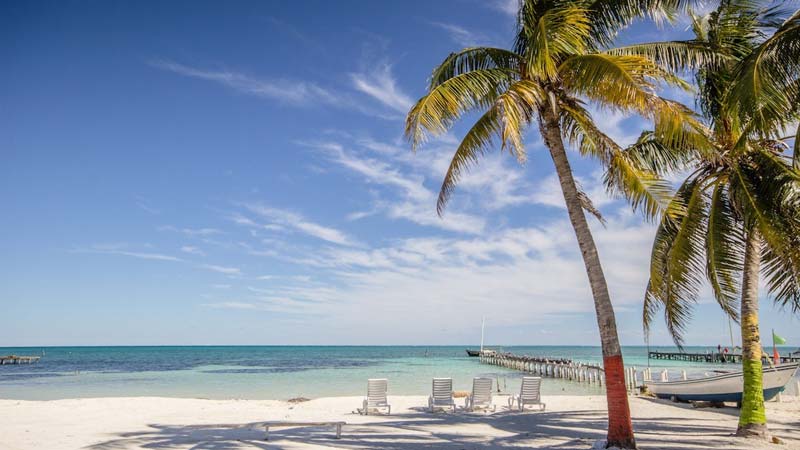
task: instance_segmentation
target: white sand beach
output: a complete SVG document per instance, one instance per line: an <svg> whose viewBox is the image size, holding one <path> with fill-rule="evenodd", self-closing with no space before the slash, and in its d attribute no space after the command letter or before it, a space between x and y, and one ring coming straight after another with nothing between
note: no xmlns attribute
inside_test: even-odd
<svg viewBox="0 0 800 450"><path fill-rule="evenodd" d="M605 398L601 396L551 396L544 398L548 409L544 412L510 412L505 408L506 396L496 396L497 411L493 413L429 413L424 411L427 399L421 396L389 396L394 411L391 416L361 416L353 412L361 404L361 397L333 397L292 404L283 401L186 399L151 397L119 398L95 398L43 401L0 400L0 450L62 449L113 450L134 449L314 449L332 448L355 449L476 449L527 448L588 449L605 435ZM784 441L784 445L758 443L733 437L739 410L732 408L695 408L690 405L639 397L630 399L639 448L666 450L691 449L747 449L764 448L800 450L800 398L784 396L782 403L767 402L767 411L772 432ZM270 430L270 441L265 441L261 421L346 421L341 440L334 439L333 427L296 427Z"/></svg>

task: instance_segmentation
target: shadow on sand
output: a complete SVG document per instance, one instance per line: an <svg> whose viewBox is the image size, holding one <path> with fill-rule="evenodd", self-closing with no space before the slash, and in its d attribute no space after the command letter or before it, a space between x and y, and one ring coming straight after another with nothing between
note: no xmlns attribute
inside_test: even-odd
<svg viewBox="0 0 800 450"><path fill-rule="evenodd" d="M270 441L264 441L264 429L259 422L242 424L181 426L158 424L149 424L150 431L117 434L112 439L87 447L92 450L106 450L136 448L157 449L227 450L238 449L280 449L297 448L303 444L316 448L370 449L403 450L424 449L463 450L519 447L587 450L596 441L604 438L607 423L604 411L537 412L521 413L503 411L492 414L446 413L433 414L415 411L381 418L369 423L351 424L344 427L341 439L335 439L331 427L302 427L270 429ZM637 418L635 424L638 442L642 448L657 448L661 450L675 450L691 448L728 448L731 429L720 425L717 418L686 420L680 407L674 410L673 417Z"/></svg>

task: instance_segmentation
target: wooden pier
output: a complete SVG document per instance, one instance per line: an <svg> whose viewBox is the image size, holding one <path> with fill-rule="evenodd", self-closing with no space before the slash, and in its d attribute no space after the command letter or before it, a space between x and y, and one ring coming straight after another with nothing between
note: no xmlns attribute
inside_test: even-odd
<svg viewBox="0 0 800 450"><path fill-rule="evenodd" d="M603 368L596 365L583 363L561 358L552 358L523 355L517 355L510 353L499 353L491 351L484 351L479 357L481 363L499 366L511 369L527 372L538 376L563 379L564 380L601 386L605 384L605 376Z"/></svg>
<svg viewBox="0 0 800 450"><path fill-rule="evenodd" d="M649 351L649 358L660 360L667 360L710 363L742 363L742 355L730 353L693 353L669 352ZM800 355L796 356L790 355L788 356L780 356L780 363L785 363L800 362ZM773 358L765 356L761 358L765 364Z"/></svg>
<svg viewBox="0 0 800 450"><path fill-rule="evenodd" d="M0 356L0 365L13 364L31 364L36 363L40 360L41 356L26 356L10 355L5 356Z"/></svg>

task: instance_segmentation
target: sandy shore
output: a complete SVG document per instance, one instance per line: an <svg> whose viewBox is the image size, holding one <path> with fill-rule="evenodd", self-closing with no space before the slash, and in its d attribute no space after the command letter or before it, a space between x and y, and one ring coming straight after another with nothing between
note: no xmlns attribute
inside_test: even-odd
<svg viewBox="0 0 800 450"><path fill-rule="evenodd" d="M605 398L597 396L553 396L545 398L548 411L519 413L505 410L505 397L496 397L497 413L427 413L421 408L428 400L419 396L391 396L392 416L362 416L352 413L361 401L360 397L322 398L294 405L281 401L180 399L172 398L106 398L39 401L0 400L0 448L5 450L42 449L56 450L65 449L117 450L124 449L319 449L324 448L405 450L421 448L463 450L482 448L498 449L512 447L574 449L588 449L605 435ZM641 449L737 449L770 448L778 450L800 449L800 398L785 397L782 403L768 402L768 415L773 433L784 440L785 445L755 444L730 436L736 425L738 410L731 408L695 408L647 398L631 398L637 438ZM341 440L334 439L332 428L318 427L272 429L270 442L264 442L264 430L258 423L269 420L330 421L347 421Z"/></svg>

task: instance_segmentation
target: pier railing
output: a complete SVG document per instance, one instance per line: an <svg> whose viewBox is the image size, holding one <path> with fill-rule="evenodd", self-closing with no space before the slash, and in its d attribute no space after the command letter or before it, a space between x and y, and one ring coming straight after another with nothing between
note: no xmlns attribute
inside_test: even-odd
<svg viewBox="0 0 800 450"><path fill-rule="evenodd" d="M525 355L517 355L510 353L499 353L490 351L480 354L480 363L499 366L514 370L518 370L542 377L554 378L577 383L600 386L606 385L604 369L599 365L573 361L568 359L558 358L537 357ZM638 372L636 367L625 368L626 388L632 394L638 393L640 387L649 375L647 371Z"/></svg>
<svg viewBox="0 0 800 450"><path fill-rule="evenodd" d="M649 358L659 360L669 360L694 362L715 363L742 363L742 355L738 353L713 352L703 353L664 352L658 351L650 351L648 354ZM800 362L800 356L788 355L780 355L780 363L787 363ZM767 363L768 357L763 355L762 362Z"/></svg>
<svg viewBox="0 0 800 450"><path fill-rule="evenodd" d="M30 364L38 362L41 357L39 356L26 356L10 355L5 356L0 356L0 365L13 364Z"/></svg>

